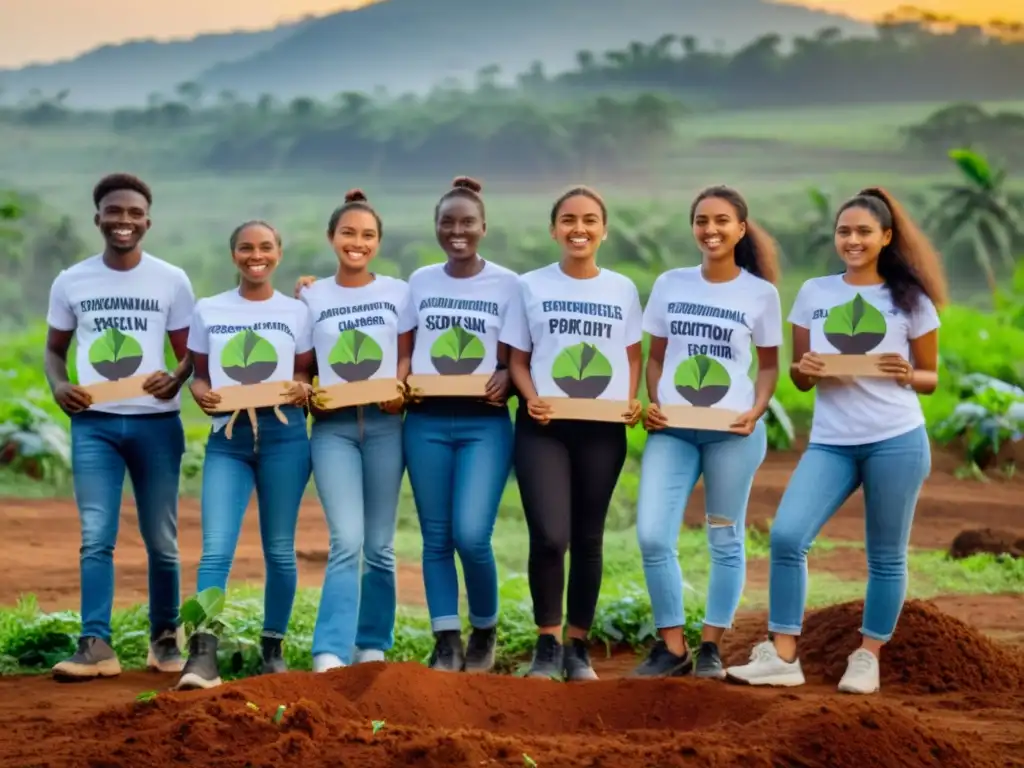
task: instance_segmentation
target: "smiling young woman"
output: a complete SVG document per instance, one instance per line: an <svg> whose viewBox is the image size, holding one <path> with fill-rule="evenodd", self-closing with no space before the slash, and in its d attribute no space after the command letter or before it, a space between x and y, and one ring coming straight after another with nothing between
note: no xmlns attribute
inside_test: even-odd
<svg viewBox="0 0 1024 768"><path fill-rule="evenodd" d="M304 408L308 402L313 355L308 313L302 303L275 290L271 279L282 258L281 238L275 229L263 221L249 221L237 227L228 241L240 279L238 287L197 302L187 341L196 367L190 391L200 407L213 417L205 452L201 503L203 548L198 570L197 592L214 586L225 590L244 516L254 489L257 496L266 570L262 648L263 673L287 671L281 648L292 610L297 583L294 540L299 508L310 474L310 453ZM278 408L284 424L271 406L241 412L229 437L228 415L214 413L221 397L215 391L225 386L248 385L272 381L293 382L290 402ZM189 638L189 657L177 686L182 689L218 686L217 636L199 631Z"/></svg>
<svg viewBox="0 0 1024 768"><path fill-rule="evenodd" d="M878 653L894 632L905 597L907 581L907 550L917 498L931 467L930 447L918 394L930 394L936 386L939 317L936 310L946 301L946 284L939 255L893 197L880 188L868 188L842 205L835 223L835 247L846 268L842 273L811 279L802 286L791 311L793 358L791 377L801 391L815 389L815 403L810 442L790 480L771 528L770 639L755 646L748 664L727 669L728 677L750 684L796 686L805 682L797 654L806 598L806 554L822 527L859 486L864 490L868 576L860 647L851 654L839 690L867 695L880 689ZM889 378L832 378L823 376L822 353L881 354L881 369Z"/></svg>
<svg viewBox="0 0 1024 768"><path fill-rule="evenodd" d="M778 349L783 340L780 298L774 283L778 276L775 244L749 217L747 203L736 190L721 186L703 190L689 209L693 235L702 254L702 265L670 270L656 279L644 315L644 329L651 337L646 379L650 401L646 422L650 434L643 453L638 501L637 533L659 641L634 674L641 676L681 676L695 667L684 638L683 583L676 544L688 499L698 479L703 476L706 495L706 528L711 567L700 651L695 674L708 678L725 677L718 646L739 605L745 576L745 515L754 477L768 450L764 419L778 379ZM661 405L719 408L739 412L730 432L668 427ZM757 351L757 377L751 381L752 345Z"/></svg>
<svg viewBox="0 0 1024 768"><path fill-rule="evenodd" d="M514 465L530 536L529 579L538 638L529 675L539 677L562 675L569 681L596 679L585 642L594 616L601 585L603 536L609 504L626 456L626 426L616 423L551 419L551 408L544 396L563 396L631 402L627 423L636 424L642 412L637 396L642 367L642 312L637 287L626 277L596 264L597 251L607 235L608 213L603 199L591 189L577 186L556 199L551 211L550 230L562 253L560 261L521 276L519 300L512 305L500 339L511 347L510 372L520 396L514 440ZM562 646L566 550L571 557L567 592L568 646Z"/></svg>

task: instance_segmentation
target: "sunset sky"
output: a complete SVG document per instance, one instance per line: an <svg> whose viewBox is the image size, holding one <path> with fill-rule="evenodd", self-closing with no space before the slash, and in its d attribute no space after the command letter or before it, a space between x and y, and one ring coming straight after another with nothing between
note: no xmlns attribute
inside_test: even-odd
<svg viewBox="0 0 1024 768"><path fill-rule="evenodd" d="M28 63L50 61L76 55L99 45L143 37L170 38L191 36L199 32L268 27L283 18L294 18L307 14L321 14L362 4L366 0L177 0L150 4L133 0L0 0L3 6L3 27L0 31L0 67L20 66ZM941 13L956 14L965 18L984 21L996 17L1022 19L1021 0L917 0L914 5ZM891 0L778 0L784 2L846 12L864 18L872 18L902 3Z"/></svg>

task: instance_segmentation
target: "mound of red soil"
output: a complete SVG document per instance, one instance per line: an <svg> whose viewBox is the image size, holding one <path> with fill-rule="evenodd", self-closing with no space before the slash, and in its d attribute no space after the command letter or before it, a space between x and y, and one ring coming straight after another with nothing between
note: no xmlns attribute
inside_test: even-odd
<svg viewBox="0 0 1024 768"><path fill-rule="evenodd" d="M881 683L884 691L891 686L904 693L931 693L954 692L975 693L1024 692L1024 656L1010 647L997 644L970 626L944 613L926 601L911 600L905 604L892 640L882 650L880 660ZM859 646L863 607L862 600L828 607L807 614L800 644L801 663L807 678L833 685L838 683L846 669L848 655ZM744 664L751 645L764 638L765 632L763 628L742 638L747 647L737 647L738 637L730 643L726 661L730 664Z"/></svg>
<svg viewBox="0 0 1024 768"><path fill-rule="evenodd" d="M1006 531L987 528L978 530L965 530L958 534L952 542L949 552L950 558L961 559L977 554L1009 555L1015 558L1024 557L1024 537L1017 537Z"/></svg>
<svg viewBox="0 0 1024 768"><path fill-rule="evenodd" d="M293 673L249 679L214 691L161 694L149 703L129 704L19 745L15 764L135 768L177 765L226 767L300 765L304 768L423 766L430 767L524 766L526 754L541 768L589 766L628 768L635 766L764 766L797 765L809 768L859 768L888 765L897 753L902 766L943 766L981 768L1000 764L999 754L982 743L963 743L883 700L844 699L841 706L814 695L777 694L701 680L618 680L571 684L497 676L470 676L435 672L417 664L368 664L320 675ZM273 714L281 704L287 707L280 723L273 723ZM386 721L375 735L373 720Z"/></svg>

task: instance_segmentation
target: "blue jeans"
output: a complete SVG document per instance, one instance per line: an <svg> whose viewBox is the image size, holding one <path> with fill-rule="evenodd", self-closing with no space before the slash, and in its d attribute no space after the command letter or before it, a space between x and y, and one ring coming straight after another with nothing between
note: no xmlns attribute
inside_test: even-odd
<svg viewBox="0 0 1024 768"><path fill-rule="evenodd" d="M114 581L113 554L118 533L125 472L129 474L135 498L140 532L147 551L150 630L152 637L176 627L179 608L180 570L177 536L178 496L181 461L185 449L184 432L179 412L154 415L116 415L86 410L71 417L71 450L74 491L81 523L82 543L80 554L82 635L110 640Z"/></svg>
<svg viewBox="0 0 1024 768"><path fill-rule="evenodd" d="M330 549L312 644L312 654L329 653L350 664L354 649L387 651L393 645L397 595L396 590L394 543L399 496L404 468L402 448L402 416L387 414L374 405L346 408L317 419L312 427L311 446L314 479L323 506L330 534ZM360 554L364 562L360 572Z"/></svg>
<svg viewBox="0 0 1024 768"><path fill-rule="evenodd" d="M865 506L865 542L869 573L861 633L867 637L886 643L891 638L904 602L907 584L907 551L914 513L920 490L931 469L931 451L925 427L921 426L901 435L882 441L862 445L840 446L811 443L803 455L787 486L771 529L769 631L798 636L801 632L807 589L807 553L822 527L859 486L863 485Z"/></svg>
<svg viewBox="0 0 1024 768"><path fill-rule="evenodd" d="M255 442L250 420L244 411L238 415L231 439L226 437L224 428L211 432L207 442L202 481L202 554L198 568L197 591L212 587L226 588L245 513L254 489L257 495L260 529L266 571L264 597L264 633L282 638L287 630L297 586L295 534L300 504L310 476L310 452L304 411L296 406L283 406L279 409L288 419L287 425L281 423L270 408L257 409L258 436Z"/></svg>
<svg viewBox="0 0 1024 768"><path fill-rule="evenodd" d="M660 629L684 626L683 581L678 556L677 544L686 505L698 478L704 474L706 530L711 562L704 623L719 628L730 628L742 594L745 577L745 524L748 502L755 473L765 458L767 448L766 427L761 419L749 437L714 431L670 428L650 433L643 453L638 499L637 534L656 627Z"/></svg>
<svg viewBox="0 0 1024 768"><path fill-rule="evenodd" d="M484 416L408 413L404 427L404 450L423 539L422 568L427 601L433 631L462 630L459 615L459 585L454 556L457 550L463 567L471 626L482 629L495 627L498 617L498 578L491 540L501 498L507 482L512 461L513 429L506 409L500 413Z"/></svg>

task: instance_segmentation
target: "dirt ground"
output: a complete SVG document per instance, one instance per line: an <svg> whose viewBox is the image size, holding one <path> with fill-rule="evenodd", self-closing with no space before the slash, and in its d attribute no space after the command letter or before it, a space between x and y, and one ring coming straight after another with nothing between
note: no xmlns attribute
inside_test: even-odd
<svg viewBox="0 0 1024 768"><path fill-rule="evenodd" d="M486 766L638 766L940 766L1024 766L1024 594L979 596L944 596L928 603L909 603L896 636L882 654L883 692L875 697L843 696L834 689L856 640L860 604L845 604L809 614L801 651L809 684L802 689L762 690L694 680L639 681L624 679L638 660L630 653L594 654L600 682L575 685L492 676L444 675L413 664L367 665L317 676L304 673L250 679L209 692L165 693L174 677L128 672L115 679L77 685L56 684L48 677L0 677L0 767L71 766L134 768L182 763L200 766ZM73 501L0 501L0 604L11 604L21 592L35 592L46 610L78 606L78 528ZM912 545L946 549L961 530L990 526L1024 535L1024 483L995 480L986 485L954 479L955 460L939 455L918 509ZM117 604L124 605L145 600L146 562L130 502L125 504L117 553ZM301 584L320 586L328 535L315 499L302 510L297 543ZM794 456L774 454L760 471L749 508L752 525L772 517L794 463ZM180 528L184 590L192 590L200 546L199 509L193 501L183 501ZM255 514L248 516L231 579L259 581L264 573ZM764 633L764 614L743 615L722 650L727 662L740 663ZM839 539L863 539L862 505L858 495L828 524L823 535ZM422 604L422 584L417 563L402 563L399 584L401 602ZM701 523L704 498L699 488L687 511L687 522ZM862 576L864 567L847 558L827 569ZM152 703L135 703L135 695L148 690L162 691ZM287 706L280 724L270 717L280 704ZM387 721L374 735L371 720ZM766 574L751 573L751 582L760 583Z"/></svg>

